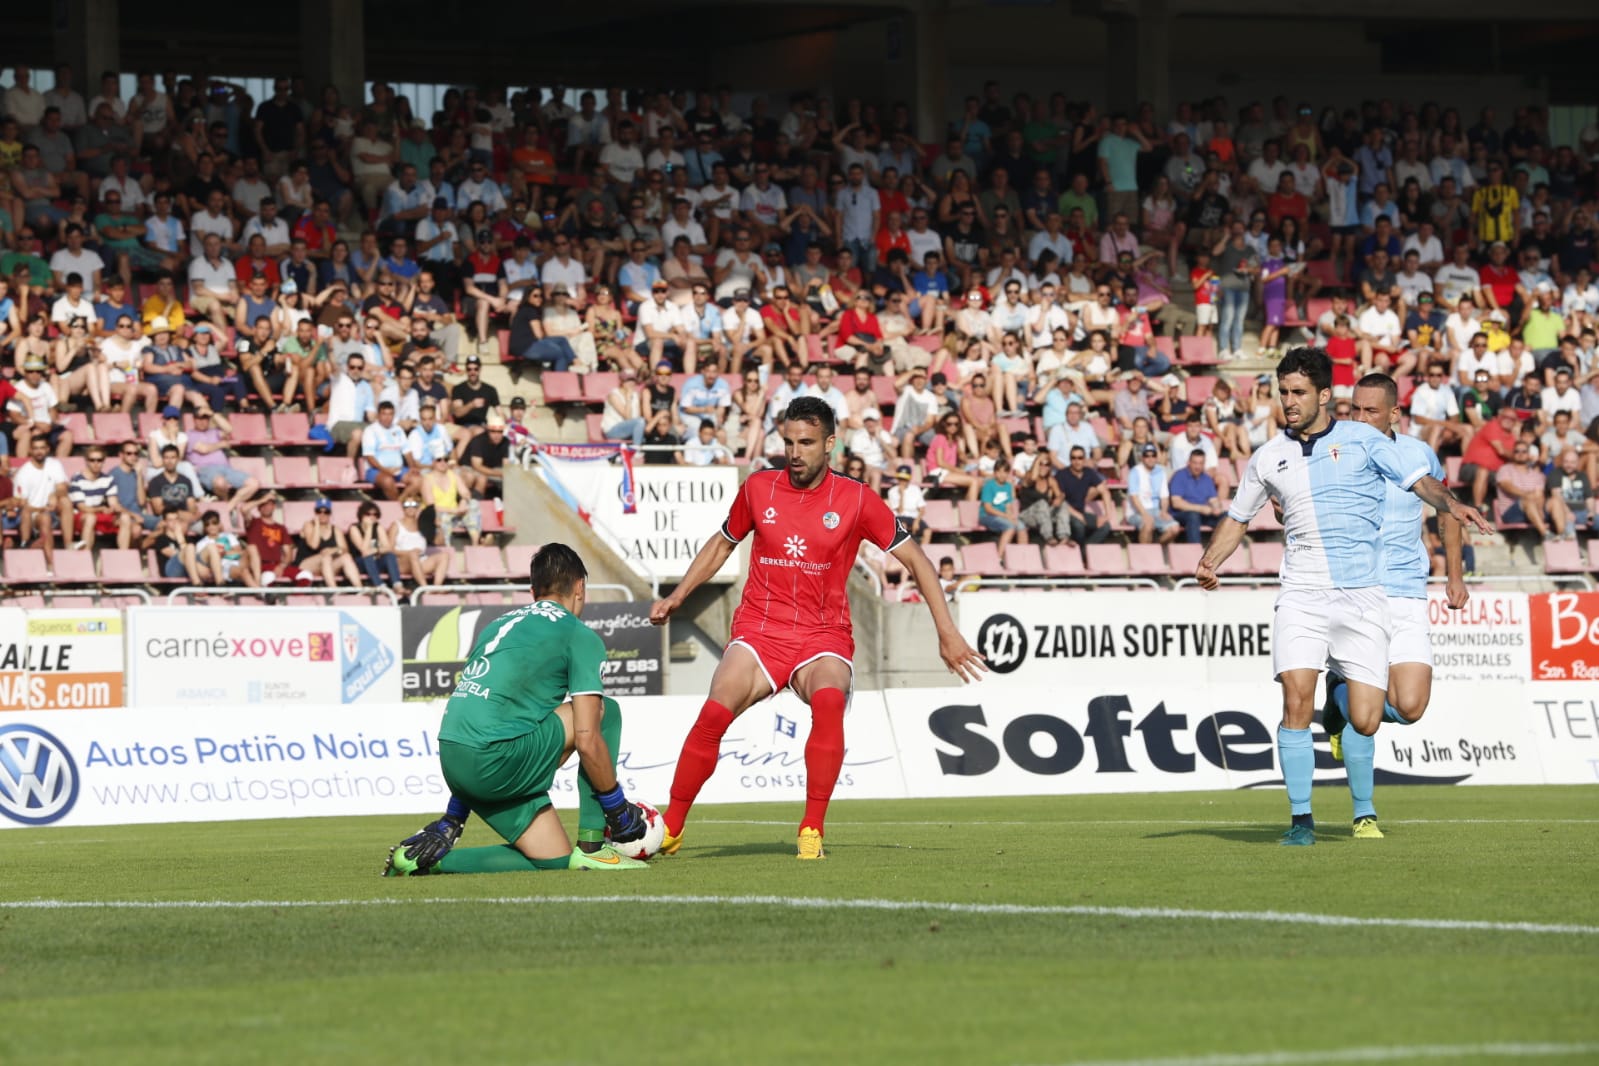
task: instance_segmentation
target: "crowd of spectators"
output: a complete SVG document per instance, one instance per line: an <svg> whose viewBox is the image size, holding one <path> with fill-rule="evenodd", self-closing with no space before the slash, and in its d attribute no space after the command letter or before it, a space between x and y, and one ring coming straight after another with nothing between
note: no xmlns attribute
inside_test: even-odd
<svg viewBox="0 0 1599 1066"><path fill-rule="evenodd" d="M525 409L482 380L481 356L540 373L544 404L593 403L592 435L644 447L652 462L761 464L780 446L772 427L793 395L823 395L840 418L839 464L886 491L909 522L926 529L913 498L970 500L976 519L959 534L1026 544L1197 541L1225 508L1241 462L1282 424L1270 379L1256 376L1279 349L1306 342L1327 347L1339 400L1371 369L1399 377L1410 431L1460 463L1459 482L1480 504L1495 492L1501 519L1560 539L1588 524L1599 455L1599 289L1593 278L1597 128L1572 145L1549 144L1545 111L1520 106L1507 123L1428 102L1379 100L1345 110L1293 102L1182 101L1172 113L1099 114L1093 105L982 86L940 130L915 130L908 107L808 95L736 104L733 92L452 89L429 116L380 83L360 102L280 77L259 103L227 81L143 73L126 101L109 73L87 102L63 66L46 94L18 67L0 102L0 443L23 460L0 495L5 530L26 545L117 543L156 549L163 576L260 583L286 565L327 582L430 583L448 576L451 535L474 541ZM404 512L375 530L305 522L285 563L248 532L277 505L272 490L231 459L230 421L270 416L275 444L343 458L376 503L395 501ZM137 478L108 473L111 443ZM573 377L604 387L566 393L555 385Z"/></svg>

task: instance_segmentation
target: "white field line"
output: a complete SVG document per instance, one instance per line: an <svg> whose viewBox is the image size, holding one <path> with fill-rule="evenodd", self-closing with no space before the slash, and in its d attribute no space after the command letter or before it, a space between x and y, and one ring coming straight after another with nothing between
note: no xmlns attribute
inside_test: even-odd
<svg viewBox="0 0 1599 1066"><path fill-rule="evenodd" d="M1373 1046L1298 1052L1224 1053L1195 1056L1109 1060L1078 1062L1074 1066L1314 1066L1318 1064L1363 1063L1434 1059L1453 1060L1488 1057L1499 1059L1589 1055L1599 1052L1599 1043L1487 1043L1464 1045Z"/></svg>
<svg viewBox="0 0 1599 1066"><path fill-rule="evenodd" d="M0 901L0 910L241 910L426 905L538 906L614 904L672 906L728 906L818 910L944 913L989 916L1066 917L1108 917L1140 920L1233 922L1350 927L1374 927L1570 936L1599 935L1599 926L1479 920L1344 916L1302 912L1197 910L1155 907L1086 906L977 903L869 898L840 899L766 895L680 895L612 894L591 896L513 896L457 898L371 898L328 900L70 900L48 899Z"/></svg>
<svg viewBox="0 0 1599 1066"><path fill-rule="evenodd" d="M1157 819L1075 819L1071 818L1027 820L970 820L955 819L910 821L829 819L829 826L1024 826L1038 828L1080 826L1148 825L1199 826L1261 826L1269 823L1259 820ZM1385 825L1599 825L1599 819L1385 819L1380 820ZM797 824L792 820L696 819L693 824L728 825L790 826Z"/></svg>

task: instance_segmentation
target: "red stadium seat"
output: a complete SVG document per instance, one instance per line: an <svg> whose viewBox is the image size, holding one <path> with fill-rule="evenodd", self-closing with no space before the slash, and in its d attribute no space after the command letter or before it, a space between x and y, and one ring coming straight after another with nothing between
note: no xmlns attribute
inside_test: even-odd
<svg viewBox="0 0 1599 1066"><path fill-rule="evenodd" d="M1128 573L1137 576L1165 576L1168 572L1168 565L1163 548L1158 544L1133 543L1128 545Z"/></svg>
<svg viewBox="0 0 1599 1066"><path fill-rule="evenodd" d="M345 455L329 454L319 458L317 465L317 479L322 488L331 490L346 489L354 486L358 483L356 462Z"/></svg>
<svg viewBox="0 0 1599 1066"><path fill-rule="evenodd" d="M1120 576L1127 574L1128 570L1121 544L1101 543L1086 545L1086 569L1090 575Z"/></svg>
<svg viewBox="0 0 1599 1066"><path fill-rule="evenodd" d="M478 501L483 532L497 534L514 532L514 527L506 525L500 509L495 500L491 499L484 499Z"/></svg>
<svg viewBox="0 0 1599 1066"><path fill-rule="evenodd" d="M93 554L87 550L57 550L54 557L54 567L57 583L96 583L98 579Z"/></svg>
<svg viewBox="0 0 1599 1066"><path fill-rule="evenodd" d="M288 489L305 489L314 488L317 483L316 477L312 470L311 461L308 457L280 455L273 460L273 471L275 482L278 486Z"/></svg>
<svg viewBox="0 0 1599 1066"><path fill-rule="evenodd" d="M933 564L936 570L946 558L952 560L955 569L958 573L963 571L963 560L961 551L958 546L946 543L930 543L923 546L924 552Z"/></svg>
<svg viewBox="0 0 1599 1066"><path fill-rule="evenodd" d="M1246 539L1240 543L1236 551L1217 569L1218 576L1247 576L1252 572L1250 568L1250 559L1252 555L1253 544Z"/></svg>
<svg viewBox="0 0 1599 1066"><path fill-rule="evenodd" d="M34 549L12 548L0 554L0 562L3 562L5 579L8 584L42 584L51 582L53 578L47 574L42 550Z"/></svg>
<svg viewBox="0 0 1599 1066"><path fill-rule="evenodd" d="M581 388L583 402L593 405L603 405L609 393L619 385L619 374L615 372L596 372L585 375L582 379Z"/></svg>
<svg viewBox="0 0 1599 1066"><path fill-rule="evenodd" d="M1574 540L1545 541L1544 548L1544 571L1551 574L1581 572L1585 569L1579 544Z"/></svg>
<svg viewBox="0 0 1599 1066"><path fill-rule="evenodd" d="M285 413L273 415L271 424L273 441L279 445L303 445L311 442L309 433L311 424L310 418L304 413Z"/></svg>
<svg viewBox="0 0 1599 1066"><path fill-rule="evenodd" d="M878 375L871 379L872 390L879 409L886 412L893 408L898 398L894 377L887 375Z"/></svg>
<svg viewBox="0 0 1599 1066"><path fill-rule="evenodd" d="M580 379L577 374L567 371L546 371L541 378L544 396L544 404L549 405L582 402L583 398Z"/></svg>
<svg viewBox="0 0 1599 1066"><path fill-rule="evenodd" d="M588 412L585 417L585 423L586 439L590 442L598 443L605 440L602 427L603 414L594 412Z"/></svg>
<svg viewBox="0 0 1599 1066"><path fill-rule="evenodd" d="M137 430L138 435L141 440L148 440L151 434L162 427L164 420L159 412L142 412L138 414Z"/></svg>
<svg viewBox="0 0 1599 1066"><path fill-rule="evenodd" d="M1004 576L1006 572L999 555L997 544L993 542L981 542L966 546L962 551L964 571L982 576L995 577Z"/></svg>
<svg viewBox="0 0 1599 1066"><path fill-rule="evenodd" d="M1039 545L1031 543L1027 544L1011 543L1005 550L1003 557L1003 565L1006 573L1020 577L1029 577L1043 574L1045 569Z"/></svg>
<svg viewBox="0 0 1599 1066"><path fill-rule="evenodd" d="M1086 575L1081 552L1075 544L1066 543L1043 548L1044 565L1047 573L1053 576L1070 577L1081 577Z"/></svg>
<svg viewBox="0 0 1599 1066"><path fill-rule="evenodd" d="M464 565L467 575L475 580L500 581L509 579L510 575L498 547L478 545L465 547Z"/></svg>
<svg viewBox="0 0 1599 1066"><path fill-rule="evenodd" d="M91 442L95 439L92 427L86 414L79 412L72 412L61 416L63 425L71 433L76 444L81 445Z"/></svg>
<svg viewBox="0 0 1599 1066"><path fill-rule="evenodd" d="M142 584L146 578L138 550L107 549L100 552L101 579L105 585L135 585Z"/></svg>
<svg viewBox="0 0 1599 1066"><path fill-rule="evenodd" d="M980 501L974 500L959 500L957 504L959 531L966 532L978 532L984 529L978 521L978 517L980 513Z"/></svg>
<svg viewBox="0 0 1599 1066"><path fill-rule="evenodd" d="M1599 538L1593 538L1588 545L1588 561L1587 570L1599 572Z"/></svg>
<svg viewBox="0 0 1599 1066"><path fill-rule="evenodd" d="M268 428L265 415L258 413L237 413L229 417L234 444L246 447L261 447L273 443L273 438Z"/></svg>
<svg viewBox="0 0 1599 1066"><path fill-rule="evenodd" d="M1216 382L1220 379L1209 375L1196 375L1188 378L1186 382L1186 398L1190 407L1198 407L1203 405L1209 398L1214 389Z"/></svg>
<svg viewBox="0 0 1599 1066"><path fill-rule="evenodd" d="M260 456L253 456L237 455L229 458L229 465L254 478L263 486L269 486L273 484L271 474L267 466L267 460Z"/></svg>
<svg viewBox="0 0 1599 1066"><path fill-rule="evenodd" d="M537 552L539 545L527 544L512 544L505 548L506 568L510 579L519 582L525 582L529 577L531 560Z"/></svg>
<svg viewBox="0 0 1599 1066"><path fill-rule="evenodd" d="M960 526L959 515L954 501L942 499L931 499L926 501L923 519L927 526L936 533L956 533Z"/></svg>
<svg viewBox="0 0 1599 1066"><path fill-rule="evenodd" d="M1175 578L1192 578L1204 551L1204 545L1182 542L1174 542L1168 546L1169 573Z"/></svg>
<svg viewBox="0 0 1599 1066"><path fill-rule="evenodd" d="M1252 574L1267 576L1275 576L1279 574L1284 556L1284 544L1274 541L1256 541L1251 544L1249 569Z"/></svg>
<svg viewBox="0 0 1599 1066"><path fill-rule="evenodd" d="M1188 367L1216 365L1219 361L1217 354L1216 343L1214 336L1201 336L1183 335L1180 340L1177 364Z"/></svg>
<svg viewBox="0 0 1599 1066"><path fill-rule="evenodd" d="M132 421L129 415L121 412L109 412L94 414L93 423L96 441L107 443L119 443L140 439L133 429Z"/></svg>

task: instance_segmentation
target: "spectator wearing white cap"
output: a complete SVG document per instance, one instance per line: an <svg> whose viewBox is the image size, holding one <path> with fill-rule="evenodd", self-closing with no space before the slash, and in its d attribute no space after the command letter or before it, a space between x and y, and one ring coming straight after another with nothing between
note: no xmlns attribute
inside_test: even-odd
<svg viewBox="0 0 1599 1066"><path fill-rule="evenodd" d="M863 461L866 469L866 480L874 491L879 490L888 457L897 453L896 439L882 426L882 414L874 406L861 412L861 427L850 432L847 447L850 453Z"/></svg>

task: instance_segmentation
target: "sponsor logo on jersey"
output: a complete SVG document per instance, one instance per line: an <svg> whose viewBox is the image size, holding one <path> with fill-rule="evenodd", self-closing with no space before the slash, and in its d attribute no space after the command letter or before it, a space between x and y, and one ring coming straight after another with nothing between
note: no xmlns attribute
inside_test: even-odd
<svg viewBox="0 0 1599 1066"><path fill-rule="evenodd" d="M461 678L468 680L476 680L488 672L490 665L486 657L479 656L468 663L462 671Z"/></svg>
<svg viewBox="0 0 1599 1066"><path fill-rule="evenodd" d="M778 513L774 507L768 507L763 514L762 524L776 524Z"/></svg>
<svg viewBox="0 0 1599 1066"><path fill-rule="evenodd" d="M836 512L828 511L823 515L822 520L824 526L829 530L836 529L840 522L840 517Z"/></svg>
<svg viewBox="0 0 1599 1066"><path fill-rule="evenodd" d="M1329 456L1334 463L1338 462L1340 457L1340 448L1338 445L1334 445L1329 448Z"/></svg>
<svg viewBox="0 0 1599 1066"><path fill-rule="evenodd" d="M789 535L784 544L784 551L790 558L803 559L807 550L807 545L803 538L796 535Z"/></svg>

